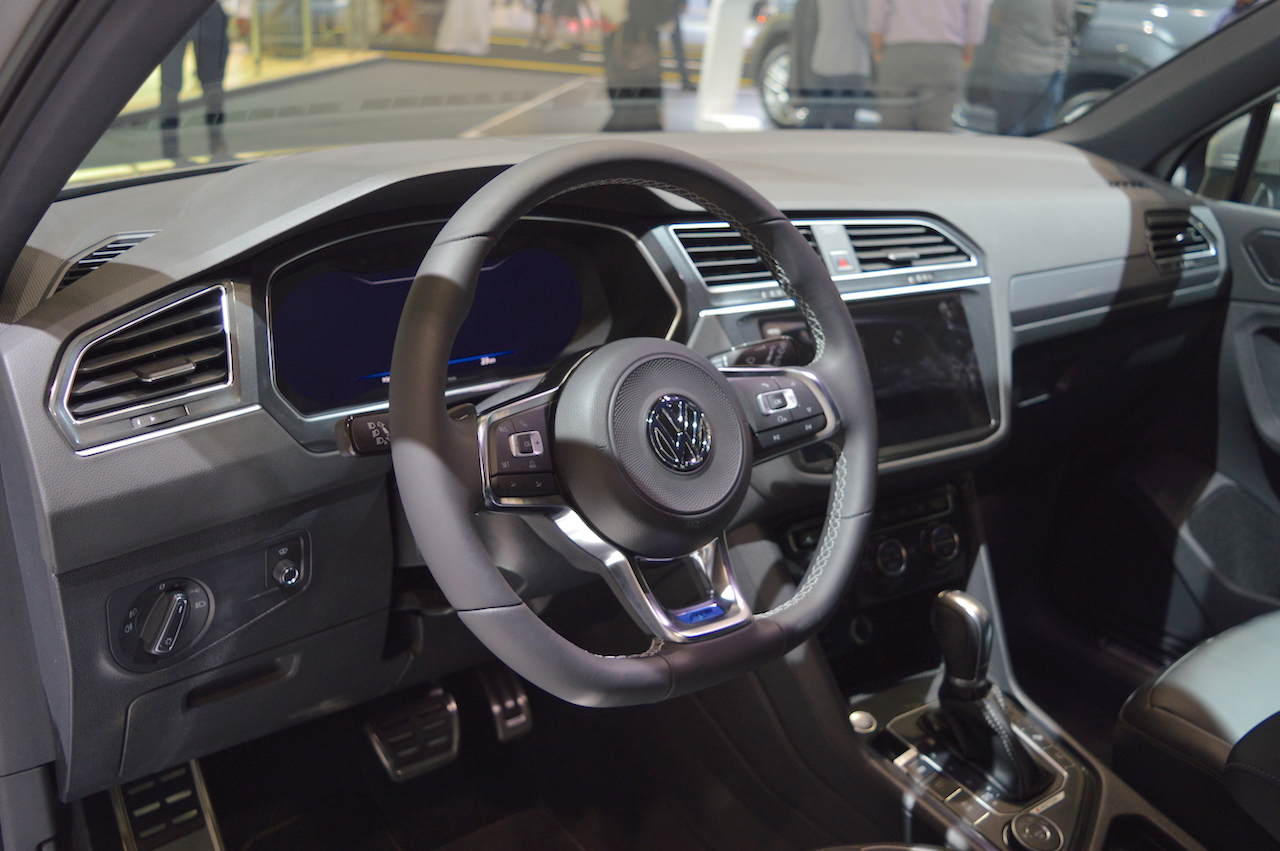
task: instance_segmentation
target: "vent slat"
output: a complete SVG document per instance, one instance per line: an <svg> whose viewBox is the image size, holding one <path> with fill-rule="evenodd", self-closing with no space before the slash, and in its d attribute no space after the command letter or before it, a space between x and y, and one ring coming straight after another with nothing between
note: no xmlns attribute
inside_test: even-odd
<svg viewBox="0 0 1280 851"><path fill-rule="evenodd" d="M81 362L80 373L90 374L117 367L128 362L141 360L222 334L223 330L220 324L197 329L178 335Z"/></svg>
<svg viewBox="0 0 1280 851"><path fill-rule="evenodd" d="M862 272L968 264L975 260L971 254L938 229L925 223L867 220L843 223ZM765 284L774 280L772 273L765 267L749 244L732 228L708 224L675 228L676 236L705 283L710 287ZM798 226L815 253L820 251L811 225Z"/></svg>
<svg viewBox="0 0 1280 851"><path fill-rule="evenodd" d="M1151 211L1146 214L1146 235L1150 255L1158 268L1165 272L1174 272L1188 268L1187 264L1202 265L1213 250L1213 245L1203 227L1186 211L1173 210L1169 211Z"/></svg>
<svg viewBox="0 0 1280 851"><path fill-rule="evenodd" d="M149 232L119 235L104 245L84 255L69 266L55 288L55 293L74 283L155 234L155 232Z"/></svg>
<svg viewBox="0 0 1280 851"><path fill-rule="evenodd" d="M130 342L187 322L202 319L216 315L220 317L222 307L220 301L197 306L191 309L178 312L171 316L166 313L155 317L150 321L133 329L111 336L111 343L117 345Z"/></svg>
<svg viewBox="0 0 1280 851"><path fill-rule="evenodd" d="M223 383L229 374L224 370L217 370L193 375L179 382L167 385L163 389L130 391L73 405L69 409L77 419L88 417L115 410L128 408L156 400L177 395L207 386Z"/></svg>
<svg viewBox="0 0 1280 851"><path fill-rule="evenodd" d="M776 279L754 250L735 229L709 224L676 229L674 233L708 287L721 287L746 284L768 284ZM817 251L816 241L810 227L801 225L800 230L810 245Z"/></svg>
<svg viewBox="0 0 1280 851"><path fill-rule="evenodd" d="M926 266L959 265L972 262L972 256L944 234L931 226L910 224L901 225L847 224L846 230L863 271L870 272Z"/></svg>
<svg viewBox="0 0 1280 851"><path fill-rule="evenodd" d="M227 383L230 376L230 355L227 344L222 290L218 287L155 312L113 334L98 339L83 350L68 393L68 410L76 420L103 416Z"/></svg>

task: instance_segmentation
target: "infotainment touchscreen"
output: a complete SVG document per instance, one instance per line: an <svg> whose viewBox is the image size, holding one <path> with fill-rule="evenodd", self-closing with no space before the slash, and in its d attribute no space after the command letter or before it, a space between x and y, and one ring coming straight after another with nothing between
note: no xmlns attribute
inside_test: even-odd
<svg viewBox="0 0 1280 851"><path fill-rule="evenodd" d="M949 295L859 302L849 306L865 352L875 391L880 447L885 448L956 442L961 437L970 441L995 427L975 350L974 341L961 298ZM761 321L759 330L765 338L789 335L798 341L802 363L812 357L812 341L798 316L775 316Z"/></svg>
<svg viewBox="0 0 1280 851"><path fill-rule="evenodd" d="M317 262L283 278L272 287L271 320L274 373L279 390L303 415L386 400L396 328L416 269L411 266L385 271L364 271L349 264ZM575 338L582 316L582 297L576 273L567 261L549 250L527 247L488 261L481 274L472 309L458 335L449 364L450 383L467 384L537 372L552 363ZM379 264L386 270L386 257Z"/></svg>

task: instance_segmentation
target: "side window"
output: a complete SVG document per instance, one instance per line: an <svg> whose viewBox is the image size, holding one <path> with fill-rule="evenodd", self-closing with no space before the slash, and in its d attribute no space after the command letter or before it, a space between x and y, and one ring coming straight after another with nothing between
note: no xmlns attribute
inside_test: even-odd
<svg viewBox="0 0 1280 851"><path fill-rule="evenodd" d="M1280 108L1277 97L1225 124L1192 148L1174 175L1174 182L1212 199L1236 201L1257 206L1280 209Z"/></svg>

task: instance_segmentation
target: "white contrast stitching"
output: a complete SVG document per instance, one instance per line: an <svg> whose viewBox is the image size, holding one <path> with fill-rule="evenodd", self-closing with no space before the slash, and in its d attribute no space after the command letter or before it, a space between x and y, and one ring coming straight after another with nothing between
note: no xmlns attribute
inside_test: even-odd
<svg viewBox="0 0 1280 851"><path fill-rule="evenodd" d="M600 658L607 659L637 659L648 658L656 655L661 652L665 645L665 640L656 637L651 639L650 647L644 652L637 654L610 656L600 656Z"/></svg>
<svg viewBox="0 0 1280 851"><path fill-rule="evenodd" d="M844 494L847 477L847 457L842 453L837 459L833 473L833 482L830 503L835 509L821 539L818 551L806 572L803 583L788 600L761 616L770 617L775 616L801 601L814 587L822 575L833 552L837 537L847 521L839 513L844 501Z"/></svg>

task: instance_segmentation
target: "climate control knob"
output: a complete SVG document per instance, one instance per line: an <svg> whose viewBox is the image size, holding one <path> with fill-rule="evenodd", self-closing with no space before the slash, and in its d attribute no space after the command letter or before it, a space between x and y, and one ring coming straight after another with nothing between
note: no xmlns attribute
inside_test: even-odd
<svg viewBox="0 0 1280 851"><path fill-rule="evenodd" d="M923 549L941 565L951 562L959 555L961 547L959 534L953 526L943 523L935 523L926 527L921 534L921 542Z"/></svg>
<svg viewBox="0 0 1280 851"><path fill-rule="evenodd" d="M900 541L894 538L883 539L874 549L874 560L877 570L884 576L894 578L901 576L907 570L908 560L908 554L906 549Z"/></svg>

